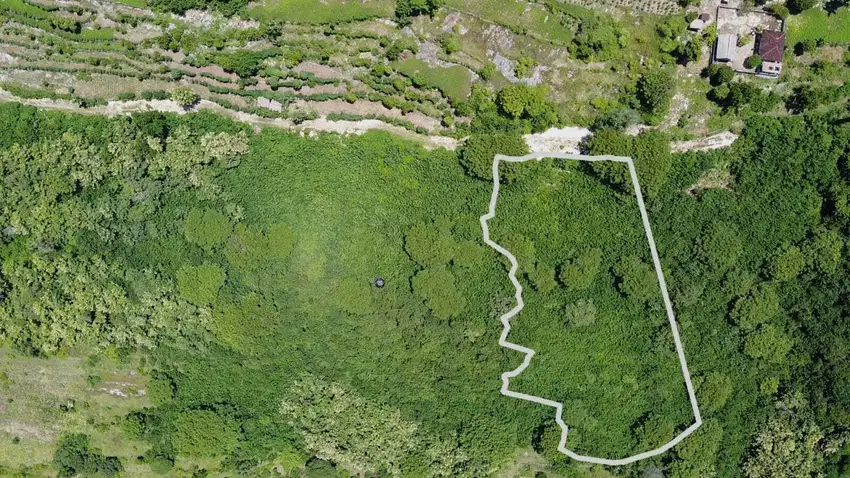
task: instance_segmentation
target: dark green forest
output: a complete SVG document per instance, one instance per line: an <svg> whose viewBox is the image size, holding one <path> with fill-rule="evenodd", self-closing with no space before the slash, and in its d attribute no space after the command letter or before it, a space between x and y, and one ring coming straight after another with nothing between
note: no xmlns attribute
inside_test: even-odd
<svg viewBox="0 0 850 478"><path fill-rule="evenodd" d="M505 259L482 243L478 217L486 211L492 185L486 167L494 152L524 153L515 123L500 118L494 104L482 100L466 149L430 151L385 133L310 138L270 128L259 132L207 112L178 116L147 113L112 119L42 111L15 104L0 104L0 261L0 338L21 353L54 361L79 348L125 360L142 356L151 406L131 412L108 426L146 445L142 455L122 461L95 448L85 435L67 434L58 445L53 464L58 474L115 476L133 460L156 474L178 476L182 460L203 464L194 473L264 476L268 462L313 476L481 476L493 473L521 449L533 448L551 460L558 475L582 476L588 468L559 454L552 409L500 396L500 373L517 367L523 357L498 346L499 316L514 305ZM666 476L843 476L850 471L850 358L847 351L850 280L845 241L850 225L850 127L840 118L815 116L751 119L733 147L702 153L671 154L665 134L650 131L634 137L602 129L585 146L589 153L634 156L704 419L703 427L667 454L607 472L630 477L661 469ZM576 427L568 445L581 452L619 457L662 444L693 422L627 173L617 166L545 160L506 167L492 236L518 256L529 307L517 317L513 341L541 349L514 389L550 395L566 402L565 420Z"/></svg>

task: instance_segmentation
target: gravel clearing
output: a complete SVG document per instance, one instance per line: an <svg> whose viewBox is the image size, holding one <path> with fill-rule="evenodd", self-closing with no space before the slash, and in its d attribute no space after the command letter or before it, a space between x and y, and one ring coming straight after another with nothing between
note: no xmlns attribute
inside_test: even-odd
<svg viewBox="0 0 850 478"><path fill-rule="evenodd" d="M565 127L563 128L551 128L545 132L525 135L523 137L531 152L541 152L552 151L556 152L578 154L580 151L579 147L581 142L587 137L591 135L590 129L579 127Z"/></svg>

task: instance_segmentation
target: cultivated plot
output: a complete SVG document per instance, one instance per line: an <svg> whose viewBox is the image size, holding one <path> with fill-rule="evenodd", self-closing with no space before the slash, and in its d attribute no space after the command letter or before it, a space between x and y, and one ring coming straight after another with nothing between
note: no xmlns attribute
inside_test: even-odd
<svg viewBox="0 0 850 478"><path fill-rule="evenodd" d="M481 218L485 241L511 261L510 277L516 289L517 305L501 317L504 328L499 344L526 355L517 369L503 373L502 394L554 407L561 434L558 450L575 459L613 465L625 464L664 452L699 427L701 420L678 332L632 159L607 156L594 157L541 153L521 157L496 156L493 166L494 186L488 213ZM597 179L619 174L631 178L631 190L618 192Z"/></svg>

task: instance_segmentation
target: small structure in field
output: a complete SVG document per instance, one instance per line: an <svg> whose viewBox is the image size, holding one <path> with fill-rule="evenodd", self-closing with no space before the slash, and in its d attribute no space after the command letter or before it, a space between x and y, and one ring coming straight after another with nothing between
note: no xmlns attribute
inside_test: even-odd
<svg viewBox="0 0 850 478"><path fill-rule="evenodd" d="M785 33L777 31L764 31L759 37L756 50L763 60L758 72L762 76L775 77L779 76L782 70L782 64L784 55L785 39Z"/></svg>
<svg viewBox="0 0 850 478"><path fill-rule="evenodd" d="M731 62L735 57L737 46L737 42L738 40L737 35L731 34L720 34L717 38L715 57L715 61L722 62Z"/></svg>

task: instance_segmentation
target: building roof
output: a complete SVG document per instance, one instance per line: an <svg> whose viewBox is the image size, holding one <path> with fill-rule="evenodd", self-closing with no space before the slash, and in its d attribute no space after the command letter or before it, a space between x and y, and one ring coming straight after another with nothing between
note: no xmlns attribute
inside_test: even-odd
<svg viewBox="0 0 850 478"><path fill-rule="evenodd" d="M764 31L761 35L757 53L761 56L764 61L775 62L782 62L784 54L785 39L785 35L783 32L773 31Z"/></svg>
<svg viewBox="0 0 850 478"><path fill-rule="evenodd" d="M717 38L717 46L715 56L716 60L728 61L732 59L736 50L737 44L737 35L731 34L720 34Z"/></svg>
<svg viewBox="0 0 850 478"><path fill-rule="evenodd" d="M690 23L688 28L693 31L700 31L705 27L705 23L703 20L699 19L695 19Z"/></svg>

